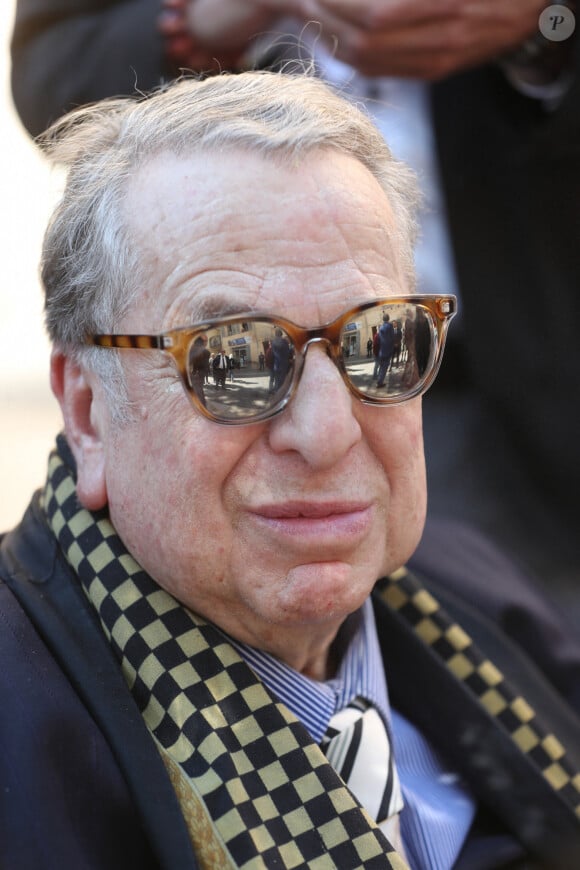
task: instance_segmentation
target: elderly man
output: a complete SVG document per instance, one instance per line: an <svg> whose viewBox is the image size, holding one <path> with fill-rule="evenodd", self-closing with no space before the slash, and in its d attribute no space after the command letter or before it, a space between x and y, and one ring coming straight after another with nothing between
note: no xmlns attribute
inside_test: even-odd
<svg viewBox="0 0 580 870"><path fill-rule="evenodd" d="M422 536L426 504L420 397L435 377L455 302L452 296L418 296L413 289L414 181L367 119L317 80L249 73L180 83L143 101L119 100L81 111L52 132L53 158L69 167L68 182L46 235L42 273L52 342L51 382L63 411L64 431L50 460L47 482L19 527L2 540L1 817L2 866L13 868L381 868L572 867L580 857L579 695L580 652L544 602L480 540L442 526L415 557L423 583L405 567ZM386 314L400 322L426 320L421 359L378 389L364 349ZM194 376L200 337L212 352L243 348L246 364L229 390L200 392ZM258 357L279 332L292 348L288 369L272 393Z"/></svg>
<svg viewBox="0 0 580 870"><path fill-rule="evenodd" d="M580 203L580 49L577 0L331 0L16 0L12 49L12 92L22 122L35 135L66 111L102 97L148 91L183 69L201 72L259 66L286 69L288 59L312 60L319 75L367 107L396 155L416 168L425 196L415 260L420 293L460 293L461 321L454 323L446 353L444 380L424 408L424 437L428 459L429 515L444 512L471 522L506 547L535 572L554 596L580 612L576 594L580 579L576 531L580 524L580 464L577 460L580 404L568 401L580 384L580 345L577 341ZM490 361L501 360L501 377L490 371ZM493 353L490 357L490 321L493 325ZM538 311L543 327L538 336Z"/></svg>

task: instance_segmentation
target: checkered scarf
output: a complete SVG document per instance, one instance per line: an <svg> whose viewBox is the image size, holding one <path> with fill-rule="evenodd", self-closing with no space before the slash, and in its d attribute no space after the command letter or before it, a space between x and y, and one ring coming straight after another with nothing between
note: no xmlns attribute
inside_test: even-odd
<svg viewBox="0 0 580 870"><path fill-rule="evenodd" d="M377 590L392 611L397 612L412 628L421 641L437 655L455 679L469 691L482 707L510 736L517 749L529 758L549 784L564 800L580 820L580 774L569 761L561 741L552 733L548 733L535 710L515 688L496 665L484 655L461 626L455 623L426 588L404 567L377 583Z"/></svg>
<svg viewBox="0 0 580 870"><path fill-rule="evenodd" d="M323 753L289 710L274 697L219 631L179 603L148 576L125 549L105 512L91 513L78 504L74 474L58 445L51 457L43 502L52 530L97 614L129 687L163 759L177 795L199 864L204 868L334 868L372 868L376 870L403 870L406 866L327 761Z"/></svg>

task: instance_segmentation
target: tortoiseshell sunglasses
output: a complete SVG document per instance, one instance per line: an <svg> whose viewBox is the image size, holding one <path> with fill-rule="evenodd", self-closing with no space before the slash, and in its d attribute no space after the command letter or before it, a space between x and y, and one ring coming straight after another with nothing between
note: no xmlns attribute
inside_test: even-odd
<svg viewBox="0 0 580 870"><path fill-rule="evenodd" d="M282 412L291 399L299 383L308 346L321 343L352 394L364 403L383 406L400 404L426 391L433 381L441 362L448 326L457 309L456 297L450 295L440 296L414 295L407 297L374 299L349 310L328 324L312 328L301 327L284 318L252 313L222 317L155 335L98 334L87 337L86 343L106 348L161 350L171 356L190 399L199 412L214 422L227 425L242 425L265 421Z"/></svg>

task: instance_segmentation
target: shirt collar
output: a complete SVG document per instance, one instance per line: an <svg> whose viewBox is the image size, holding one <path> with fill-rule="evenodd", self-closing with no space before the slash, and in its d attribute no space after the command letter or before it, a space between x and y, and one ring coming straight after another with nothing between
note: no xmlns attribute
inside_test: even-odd
<svg viewBox="0 0 580 870"><path fill-rule="evenodd" d="M337 651L340 661L336 675L330 680L319 682L300 673L270 654L240 642L228 635L228 639L246 662L271 691L291 710L306 728L315 742L320 744L333 714L344 707L356 696L362 696L375 705L385 719L389 720L389 708L386 681L378 639L372 602L369 597L360 609L350 616L343 625L337 638Z"/></svg>

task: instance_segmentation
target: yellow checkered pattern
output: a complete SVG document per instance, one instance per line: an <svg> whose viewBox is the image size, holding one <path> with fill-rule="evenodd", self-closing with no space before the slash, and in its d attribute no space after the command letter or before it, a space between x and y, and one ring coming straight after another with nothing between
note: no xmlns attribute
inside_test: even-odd
<svg viewBox="0 0 580 870"><path fill-rule="evenodd" d="M405 870L405 865L293 715L271 695L219 631L189 611L151 580L124 548L105 514L91 514L79 505L71 473L56 452L51 457L43 505L61 547L96 610L134 698L161 753L184 814L196 854L202 867L284 868Z"/></svg>
<svg viewBox="0 0 580 870"><path fill-rule="evenodd" d="M418 637L435 651L454 676L472 691L486 711L498 720L520 750L532 759L550 785L567 801L580 820L580 774L567 762L565 748L555 735L544 732L535 711L525 699L512 691L500 670L489 659L484 658L463 629L451 621L430 593L422 587L416 578L403 568L388 577L382 589L382 595L387 604L402 615L412 626Z"/></svg>

